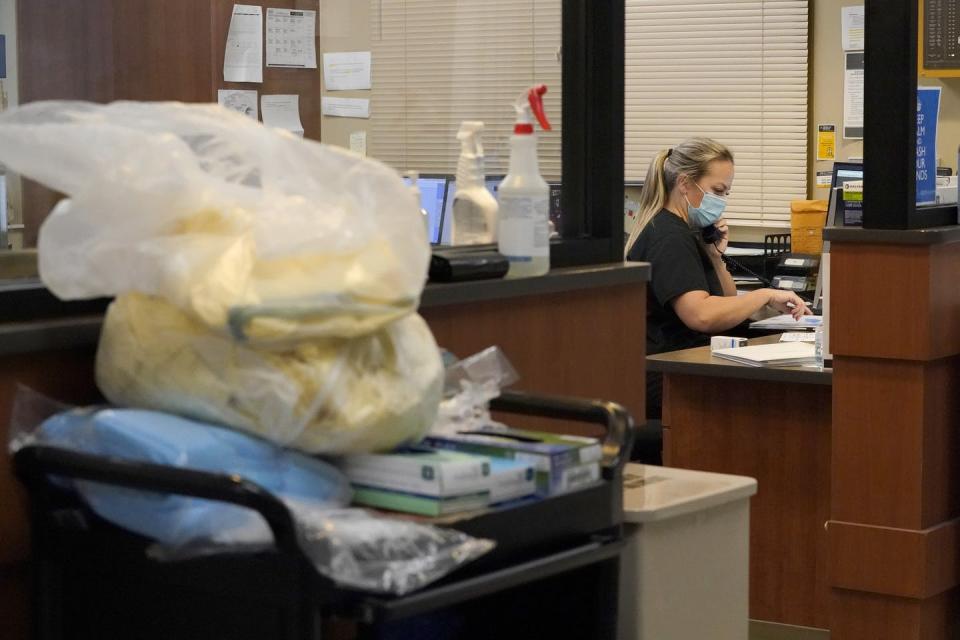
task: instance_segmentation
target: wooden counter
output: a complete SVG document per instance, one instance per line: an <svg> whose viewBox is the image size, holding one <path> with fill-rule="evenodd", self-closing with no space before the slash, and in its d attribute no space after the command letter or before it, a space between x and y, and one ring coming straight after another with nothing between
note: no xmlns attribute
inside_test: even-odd
<svg viewBox="0 0 960 640"><path fill-rule="evenodd" d="M832 371L803 367L777 368L751 367L711 356L709 346L648 357L648 371L664 373L664 463L669 466L748 476L758 479L758 493L751 501L750 554L750 617L756 620L824 629L829 628L829 584L827 578L827 540L824 525L830 516L831 404ZM751 340L751 344L777 341L779 336Z"/></svg>

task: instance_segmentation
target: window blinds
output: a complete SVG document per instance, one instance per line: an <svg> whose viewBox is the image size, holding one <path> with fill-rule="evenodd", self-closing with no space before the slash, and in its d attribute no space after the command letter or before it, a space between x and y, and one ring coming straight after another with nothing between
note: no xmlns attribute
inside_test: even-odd
<svg viewBox="0 0 960 640"><path fill-rule="evenodd" d="M484 2L461 0L371 0L372 79L370 137L368 144L371 155L397 169L453 175L461 148L455 136L462 120L482 120L486 126L483 136L488 175L506 174L509 155L509 141L515 119L514 102L527 87L540 82L548 85L544 106L555 130L540 133L539 148L542 174L548 179L559 179L561 171L561 65L557 58L561 40L561 0L488 0Z"/></svg>
<svg viewBox="0 0 960 640"><path fill-rule="evenodd" d="M626 0L625 174L628 180L644 179L650 159L661 149L671 147L688 136L711 136L730 147L736 159L736 173L726 216L732 225L789 226L790 200L806 198L807 138L808 0Z"/></svg>

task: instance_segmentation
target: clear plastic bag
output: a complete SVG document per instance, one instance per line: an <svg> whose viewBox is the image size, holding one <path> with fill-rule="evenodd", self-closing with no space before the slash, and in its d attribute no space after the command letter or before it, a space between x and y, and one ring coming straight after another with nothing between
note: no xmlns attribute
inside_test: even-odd
<svg viewBox="0 0 960 640"><path fill-rule="evenodd" d="M444 383L444 399L440 404L438 415L431 432L439 435L483 429L503 430L508 427L493 420L489 411L489 401L499 396L502 389L516 382L519 378L517 372L499 347L493 346L462 360L454 361L447 366Z"/></svg>
<svg viewBox="0 0 960 640"><path fill-rule="evenodd" d="M106 317L97 359L97 380L105 396L115 404L168 411L237 428L308 452L338 453L386 450L421 437L433 422L441 395L442 367L436 344L416 309L425 281L430 252L417 203L397 173L379 162L275 130L217 105L119 102L107 105L72 102L38 102L0 114L0 163L67 194L41 226L39 242L40 275L52 292L63 299L117 296Z"/></svg>
<svg viewBox="0 0 960 640"><path fill-rule="evenodd" d="M11 424L9 450L37 443L98 455L212 472L237 474L269 490L286 504L296 521L299 546L319 572L344 586L361 590L400 595L421 588L492 549L494 542L473 538L458 531L377 516L362 510L342 508L349 502L350 491L347 481L336 469L323 462L240 433L155 412L101 407L73 409L23 388L17 394ZM216 501L146 492L86 481L66 482L58 481L77 491L97 514L111 522L157 541L147 552L157 560L172 561L219 553L259 551L272 547L272 535L264 519L252 510Z"/></svg>
<svg viewBox="0 0 960 640"><path fill-rule="evenodd" d="M76 102L36 102L0 114L0 164L68 195L41 226L38 246L40 274L48 289L64 300L137 292L160 296L213 329L231 331L234 336L255 344L270 345L315 337L350 337L367 334L415 310L426 278L430 250L417 203L396 172L374 160L272 129L217 105L120 102L104 105Z"/></svg>

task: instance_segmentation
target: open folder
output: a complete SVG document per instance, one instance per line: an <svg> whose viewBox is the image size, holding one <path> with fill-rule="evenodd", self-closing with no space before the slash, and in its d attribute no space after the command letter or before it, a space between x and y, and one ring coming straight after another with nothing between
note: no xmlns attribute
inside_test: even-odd
<svg viewBox="0 0 960 640"><path fill-rule="evenodd" d="M712 355L750 366L786 367L791 366L798 366L815 363L815 345L807 342L782 342L770 344L756 345L744 347L720 349L712 352Z"/></svg>

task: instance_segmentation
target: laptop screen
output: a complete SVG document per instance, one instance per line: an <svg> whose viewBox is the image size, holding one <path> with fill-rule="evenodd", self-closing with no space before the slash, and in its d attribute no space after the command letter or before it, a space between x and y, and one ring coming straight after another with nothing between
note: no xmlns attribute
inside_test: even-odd
<svg viewBox="0 0 960 640"><path fill-rule="evenodd" d="M448 176L422 176L418 178L417 184L421 195L421 207L427 212L428 222L428 237L431 243L436 244L439 240L440 229L443 223L444 201L448 181L452 182ZM404 178L405 183L409 186L410 182L409 178Z"/></svg>

